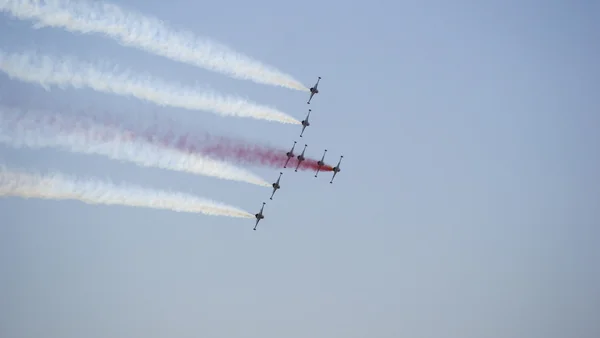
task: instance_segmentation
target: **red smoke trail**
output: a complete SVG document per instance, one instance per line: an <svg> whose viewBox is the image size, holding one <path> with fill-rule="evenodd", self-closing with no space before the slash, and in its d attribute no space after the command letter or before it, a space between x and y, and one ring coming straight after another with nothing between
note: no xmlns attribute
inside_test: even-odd
<svg viewBox="0 0 600 338"><path fill-rule="evenodd" d="M277 168L282 168L287 159L286 153L292 148L278 149L268 145L253 144L248 141L221 136L213 136L206 132L183 132L188 128L175 121L160 117L160 113L147 113L142 121L125 121L120 117L115 117L109 112L100 113L101 118L96 114L89 115L89 111L98 111L94 109L80 112L95 122L113 128L118 128L133 140L140 138L148 142L161 145L167 148L175 148L181 151L206 156L215 159L239 164ZM305 159L297 169L304 171L310 170L316 171L318 167L318 160L309 158L305 152ZM287 168L295 169L298 162L297 157L304 148L297 145L294 151L294 156L288 163ZM325 163L320 170L325 172L333 171L333 166ZM142 124L146 125L140 128Z"/></svg>
<svg viewBox="0 0 600 338"><path fill-rule="evenodd" d="M220 136L215 137L205 133L202 137L186 135L181 136L177 136L170 130L161 137L154 127L144 132L145 137L168 147L174 147L182 151L201 155L228 162L232 162L240 164L278 168L282 168L287 160L286 153L290 150L278 149L265 145L251 144L242 140L237 140ZM306 158L297 169L302 171L311 170L316 171L318 167L318 160L309 158L305 155ZM287 168L295 169L298 162L297 157L301 152L298 146L294 149L294 157L288 163ZM333 167L325 163L321 168L321 171L332 171Z"/></svg>
<svg viewBox="0 0 600 338"><path fill-rule="evenodd" d="M158 127L151 127L143 133L146 140L159 143L167 147L174 147L182 151L201 155L228 162L233 162L239 164L270 167L275 168L282 168L287 160L286 153L291 149L277 149L266 145L252 144L242 140L237 140L221 136L216 137L205 133L201 136L192 136L189 134L178 136L171 129L166 132L160 132ZM318 167L318 160L310 158L305 154L305 159L297 169L304 171L309 170L316 171ZM294 157L288 163L287 168L295 169L298 162L297 157L303 149L297 146L294 150ZM321 171L333 171L333 166L325 164L321 167Z"/></svg>
<svg viewBox="0 0 600 338"><path fill-rule="evenodd" d="M75 132L82 129L89 130L94 126L102 126L106 128L97 137L109 139L114 138L116 131L122 138L133 141L143 141L168 148L205 156L218 160L248 165L269 167L282 169L287 159L286 153L291 149L277 149L268 145L252 144L247 141L219 136L213 136L205 132L196 133L178 132L182 127L156 117L152 123L145 122L144 127L140 121L128 122L107 112L100 112L96 109L81 111L75 116L64 116L60 114L47 113L39 117L38 122L42 122L59 127L63 131ZM297 169L304 171L310 170L316 171L318 167L318 160L309 158L305 153L306 158ZM297 145L294 151L294 156L288 163L287 168L294 170L298 162L297 157L301 152L303 147ZM320 170L327 172L333 170L333 166L324 163ZM149 120L153 119L150 115Z"/></svg>
<svg viewBox="0 0 600 338"><path fill-rule="evenodd" d="M211 141L193 148L193 151L207 156L226 161L233 161L242 164L273 167L274 168L282 168L287 160L286 154L289 150L281 150L261 145L257 145L245 144L221 137L216 141ZM316 171L318 168L318 160L307 158L299 166L298 170L311 170ZM298 163L297 157L302 151L297 146L294 151L294 158L289 161L287 167L294 169ZM332 171L333 167L325 163L321 168L321 171Z"/></svg>

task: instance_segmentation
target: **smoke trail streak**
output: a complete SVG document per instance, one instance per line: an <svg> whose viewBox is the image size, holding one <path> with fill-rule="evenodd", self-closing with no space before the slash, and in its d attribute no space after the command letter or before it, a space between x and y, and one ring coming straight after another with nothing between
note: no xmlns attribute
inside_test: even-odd
<svg viewBox="0 0 600 338"><path fill-rule="evenodd" d="M291 149L282 149L262 144L257 144L248 140L236 139L229 137L211 135L204 131L190 131L188 126L184 126L176 121L166 119L155 114L150 118L136 119L135 114L129 114L125 117L114 118L108 113L93 111L94 118L101 120L101 124L111 125L124 130L133 138L156 143L169 148L177 149L187 154L203 156L223 161L241 164L277 168L281 168L287 160L286 153ZM299 165L298 170L318 170L318 160L310 158L306 153L306 159ZM303 151L298 145L294 151L294 158L289 161L288 168L296 168L298 155ZM333 171L333 165L325 164L321 167L321 171ZM90 115L91 109L81 114Z"/></svg>
<svg viewBox="0 0 600 338"><path fill-rule="evenodd" d="M147 189L131 185L117 185L92 179L80 180L59 174L44 175L12 171L0 166L0 196L5 197L13 196L25 198L33 198L63 200L78 200L88 204L118 205L169 210L179 212L199 213L216 216L225 216L243 218L253 218L253 215L241 209L186 194Z"/></svg>
<svg viewBox="0 0 600 338"><path fill-rule="evenodd" d="M41 84L47 91L52 84L61 87L70 86L76 88L87 87L100 92L117 94L123 96L131 96L163 106L170 106L195 110L210 111L222 116L248 117L283 123L300 124L298 120L274 108L259 105L240 98L218 96L217 94L204 92L167 83L147 76L143 77L133 75L128 72L115 73L116 66L105 67L112 69L104 71L91 64L68 58L54 59L49 56L39 56L34 53L11 54L0 51L0 69L10 77L26 82Z"/></svg>
<svg viewBox="0 0 600 338"><path fill-rule="evenodd" d="M309 90L293 77L232 50L228 47L206 39L202 39L189 32L174 30L158 19L124 9L116 5L108 3L95 3L87 1L57 0L0 0L0 10L9 13L18 19L36 21L35 28L50 27L60 27L72 32L85 33L101 33L116 40L123 45L136 48L174 60L228 75L234 78L251 80L257 83L273 85L304 91Z"/></svg>
<svg viewBox="0 0 600 338"><path fill-rule="evenodd" d="M134 139L131 133L106 125L99 124L86 117L71 118L54 114L8 108L0 106L0 142L16 148L24 147L33 148L47 148L51 147L78 153L102 155L114 160L131 162L143 167L153 167L249 183L267 187L271 185L263 179L243 169L197 154L187 153L178 149L165 146L150 139Z"/></svg>
<svg viewBox="0 0 600 338"><path fill-rule="evenodd" d="M183 136L174 143L178 148L194 154L199 154L220 160L249 165L262 166L266 166L274 168L281 168L287 160L286 153L290 150L278 149L264 145L246 143L239 140L235 140L222 137L217 137L210 141L203 141L197 138L187 137ZM318 160L310 158L305 154L306 159L300 163L298 170L317 170L318 166ZM302 147L297 146L294 151L294 158L289 161L287 168L295 169L298 163L297 157L302 151ZM321 167L321 171L333 171L333 166L325 164Z"/></svg>

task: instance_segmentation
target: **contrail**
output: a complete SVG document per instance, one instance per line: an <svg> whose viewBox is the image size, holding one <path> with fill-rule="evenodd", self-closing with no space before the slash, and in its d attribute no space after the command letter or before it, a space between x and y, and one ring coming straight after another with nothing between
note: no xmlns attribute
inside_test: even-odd
<svg viewBox="0 0 600 338"><path fill-rule="evenodd" d="M131 162L143 167L153 167L249 183L267 187L271 185L265 180L245 170L208 157L183 151L157 142L151 139L133 139L132 133L121 129L97 123L90 118L82 117L71 117L37 111L14 109L0 106L0 143L17 148L24 147L37 149L46 148L56 148L77 153L102 155L114 160Z"/></svg>
<svg viewBox="0 0 600 338"><path fill-rule="evenodd" d="M31 173L12 171L0 166L0 196L5 197L13 196L25 198L33 198L63 200L78 200L88 204L118 205L169 210L179 212L201 213L208 215L244 218L253 218L253 215L241 209L186 194L147 189L131 185L117 185L92 179L84 180L68 177L58 173L47 175L43 175Z"/></svg>
<svg viewBox="0 0 600 338"><path fill-rule="evenodd" d="M61 87L70 86L74 88L88 87L96 91L124 96L131 96L163 106L168 106L195 110L208 111L224 116L248 117L276 122L292 124L301 124L298 120L274 108L259 105L240 98L229 96L224 97L214 93L202 92L195 89L167 83L147 76L138 76L131 74L127 71L118 73L114 71L117 66L106 66L107 70L103 70L90 63L83 62L73 58L66 58L56 59L50 56L40 56L35 53L10 54L0 50L0 70L4 72L10 77L26 82L39 84L48 90L52 84Z"/></svg>
<svg viewBox="0 0 600 338"><path fill-rule="evenodd" d="M6 12L19 19L37 22L34 28L51 27L60 27L72 32L83 33L101 33L117 41L122 45L136 48L174 60L224 74L234 78L253 81L257 83L280 86L295 90L308 91L307 87L289 75L235 51L228 47L205 38L196 37L192 32L175 30L159 19L146 16L140 13L126 10L114 4L85 1L59 0L0 0L0 10Z"/></svg>

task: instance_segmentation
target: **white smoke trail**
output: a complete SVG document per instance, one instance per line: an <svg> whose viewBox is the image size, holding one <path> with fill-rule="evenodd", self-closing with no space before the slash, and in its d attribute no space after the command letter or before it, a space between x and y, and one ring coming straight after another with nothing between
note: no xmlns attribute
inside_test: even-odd
<svg viewBox="0 0 600 338"><path fill-rule="evenodd" d="M0 166L0 196L4 197L15 196L25 198L33 198L63 200L78 200L88 204L118 205L159 209L164 209L179 212L201 213L207 215L236 217L241 218L253 218L253 215L241 209L186 194L147 189L131 185L117 185L92 179L80 180L62 175L57 173L48 175L43 175L9 170Z"/></svg>
<svg viewBox="0 0 600 338"><path fill-rule="evenodd" d="M222 116L248 117L283 123L300 124L298 120L274 108L259 105L240 98L219 96L213 93L201 92L197 90L167 83L147 76L136 76L127 72L115 73L116 66L108 66L106 71L87 63L70 58L55 59L49 56L39 56L35 53L10 54L0 50L0 70L4 72L10 77L26 82L39 84L48 90L52 84L61 87L70 86L75 88L88 87L99 92L110 93L125 96L131 96L163 106L170 106L195 110L210 111Z"/></svg>
<svg viewBox="0 0 600 338"><path fill-rule="evenodd" d="M0 0L0 10L6 12L19 19L37 21L36 28L47 27L60 27L72 32L85 33L102 33L116 40L123 45L136 48L174 60L228 75L234 78L250 80L259 83L279 86L304 91L309 90L293 77L232 50L228 47L210 40L197 37L190 32L178 31L168 27L163 21L124 9L114 4L85 1L59 0Z"/></svg>
<svg viewBox="0 0 600 338"><path fill-rule="evenodd" d="M153 167L243 182L269 187L270 183L259 177L245 170L226 163L177 149L168 145L163 145L139 138L133 138L131 134L117 128L95 123L90 119L84 117L72 118L35 111L29 111L0 107L0 143L17 148L23 147L32 148L56 148L78 153L102 155L114 160L131 162L143 167Z"/></svg>

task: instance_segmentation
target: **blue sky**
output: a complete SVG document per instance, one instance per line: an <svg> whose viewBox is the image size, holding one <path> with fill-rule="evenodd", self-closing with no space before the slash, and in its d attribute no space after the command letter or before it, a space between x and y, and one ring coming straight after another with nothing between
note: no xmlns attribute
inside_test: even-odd
<svg viewBox="0 0 600 338"><path fill-rule="evenodd" d="M93 206L74 201L50 201L7 198L0 200L0 336L5 337L305 337L567 337L597 337L600 333L600 233L599 132L599 4L591 1L383 1L379 2L303 1L230 1L206 2L138 0L119 3L228 45L234 49L291 74L309 86L322 75L321 93L312 100L311 124L305 134L308 155L318 158L327 147L329 163L344 155L343 170L330 185L328 175L286 172L273 202L268 188L113 162L105 158L52 151L0 149L1 162L14 166L129 182L152 188L184 191L255 211L268 200L258 231L252 231L253 221L114 206ZM31 29L30 24L1 16L0 45L3 50L18 52L36 49L45 54L77 56L85 60L107 60L133 70L188 85L203 84L225 94L237 94L303 118L307 109L305 93L233 79L123 46L101 36L72 34L60 29ZM145 102L81 89L44 91L41 87L14 81L0 75L1 100L29 107L52 109L90 107L134 112L157 108ZM207 131L271 143L287 149L297 137L300 127L160 107L164 115L192 118ZM278 177L278 169L249 168L272 181Z"/></svg>

